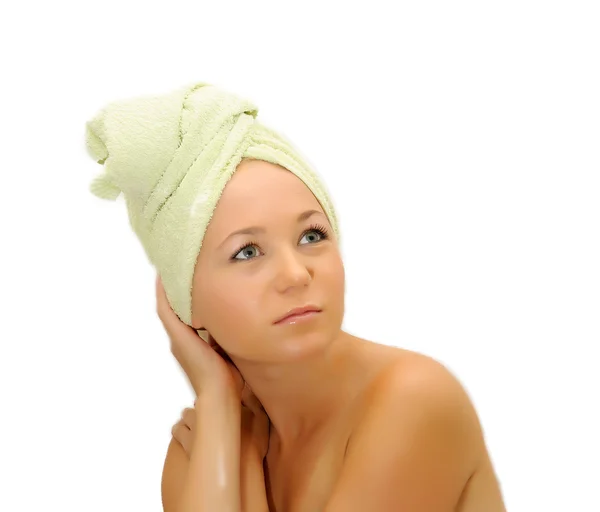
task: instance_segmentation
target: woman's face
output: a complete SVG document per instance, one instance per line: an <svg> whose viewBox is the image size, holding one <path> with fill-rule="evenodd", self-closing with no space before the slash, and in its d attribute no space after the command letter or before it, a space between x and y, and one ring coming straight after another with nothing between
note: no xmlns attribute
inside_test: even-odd
<svg viewBox="0 0 600 512"><path fill-rule="evenodd" d="M339 335L344 313L345 274L335 234L319 203L303 182L291 172L265 161L244 159L226 186L207 229L194 272L192 295L192 326L205 328L230 356L261 362L279 362L310 355L323 349ZM322 311L309 321L296 324L272 324L289 310L307 304L316 304ZM264 230L249 234L231 234L237 230L255 226ZM298 221L299 216L310 209L317 212ZM324 228L327 234L318 231Z"/></svg>

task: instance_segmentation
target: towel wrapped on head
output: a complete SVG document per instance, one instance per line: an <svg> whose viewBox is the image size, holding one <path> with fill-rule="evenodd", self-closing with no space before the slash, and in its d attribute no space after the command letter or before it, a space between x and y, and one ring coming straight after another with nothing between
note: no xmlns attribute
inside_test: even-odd
<svg viewBox="0 0 600 512"><path fill-rule="evenodd" d="M159 273L171 307L182 321L191 326L191 298L193 274L206 230L223 189L243 158L263 160L280 166L292 172L306 184L324 209L339 243L340 235L335 210L325 185L317 174L287 139L256 120L258 109L252 102L211 84L197 82L168 94L141 97L113 102L104 108L86 124L86 144L89 153L97 162L104 165L103 172L91 182L90 191L102 199L115 200L123 192L131 226L140 240L149 259Z"/></svg>

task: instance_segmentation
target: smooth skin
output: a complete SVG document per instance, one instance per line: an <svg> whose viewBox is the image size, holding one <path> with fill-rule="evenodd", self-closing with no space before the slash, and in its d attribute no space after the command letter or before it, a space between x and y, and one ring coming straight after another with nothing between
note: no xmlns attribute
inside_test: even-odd
<svg viewBox="0 0 600 512"><path fill-rule="evenodd" d="M348 512L369 510L431 512L501 512L505 510L475 409L459 381L442 365L429 357L357 338L341 329L344 311L345 273L337 241L321 206L301 180L287 170L268 162L244 159L225 188L207 230L194 273L192 293L192 324L195 329L205 328L225 352L266 413L270 422L268 450L264 466L250 464L257 489L270 488L268 510L280 512ZM215 413L220 403L212 398L202 413L196 404L196 431L189 461L183 446L174 438L169 446L163 473L163 504L166 512L183 510L176 501L183 480L200 488L209 468L190 479L191 464L211 455L198 452L197 438L204 429L205 438L235 444L235 429L220 428L230 412ZM323 489L320 482L305 483L312 469L305 454L324 452L345 436L343 463L336 471L334 482ZM313 302L323 310L313 321L295 325L273 325L273 321L291 308ZM254 502L241 500L237 510L261 510L263 495ZM355 411L348 432L337 426L348 411ZM263 227L262 232L229 236L233 231L250 226ZM299 214L308 211L316 211L298 222ZM238 482L242 495L245 482Z"/></svg>
<svg viewBox="0 0 600 512"><path fill-rule="evenodd" d="M187 439L188 456L189 460L185 460L177 446L171 443L163 472L162 494L164 510L194 511L218 509L223 511L254 510L264 510L268 508L262 463L268 449L270 423L265 411L227 355L211 336L205 343L193 329L181 322L169 305L161 280L156 278L157 311L171 342L171 351L184 371L197 395L195 406L205 419L201 429L194 429L194 435ZM218 432L221 436L215 436L211 432Z"/></svg>

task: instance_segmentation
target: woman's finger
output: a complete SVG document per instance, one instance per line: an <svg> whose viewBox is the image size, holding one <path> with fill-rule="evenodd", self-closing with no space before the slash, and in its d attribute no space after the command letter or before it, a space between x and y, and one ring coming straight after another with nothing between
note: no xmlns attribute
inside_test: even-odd
<svg viewBox="0 0 600 512"><path fill-rule="evenodd" d="M187 426L182 419L180 419L172 426L171 431L171 433L174 437L177 430L183 427L185 428L189 428Z"/></svg>
<svg viewBox="0 0 600 512"><path fill-rule="evenodd" d="M156 310L160 317L163 313L165 308L165 299L166 297L163 285L162 284L161 279L159 274L157 274L155 283L156 301Z"/></svg>
<svg viewBox="0 0 600 512"><path fill-rule="evenodd" d="M196 412L194 408L185 408L182 413L182 419L183 423L191 430L194 430L196 422Z"/></svg>
<svg viewBox="0 0 600 512"><path fill-rule="evenodd" d="M193 435L191 430L181 421L174 425L171 431L173 438L177 440L187 454L190 457L193 440Z"/></svg>

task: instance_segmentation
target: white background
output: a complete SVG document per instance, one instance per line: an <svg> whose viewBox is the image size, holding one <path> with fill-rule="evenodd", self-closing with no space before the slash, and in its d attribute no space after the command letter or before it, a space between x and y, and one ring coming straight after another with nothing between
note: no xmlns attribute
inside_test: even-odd
<svg viewBox="0 0 600 512"><path fill-rule="evenodd" d="M115 204L95 197L87 189L102 167L89 158L84 145L84 123L110 101L145 94L164 93L193 81L208 81L252 98L260 108L258 119L290 137L324 178L339 213L347 281L345 329L358 336L422 352L440 360L460 378L476 405L509 511L600 511L598 344L600 340L600 78L600 18L592 1L370 2L38 2L7 4L0 14L2 65L0 120L2 140L0 384L0 509L13 512L52 509L67 511L160 511L160 479L171 428L194 397L173 356L155 309L154 272L128 223L122 196Z"/></svg>

